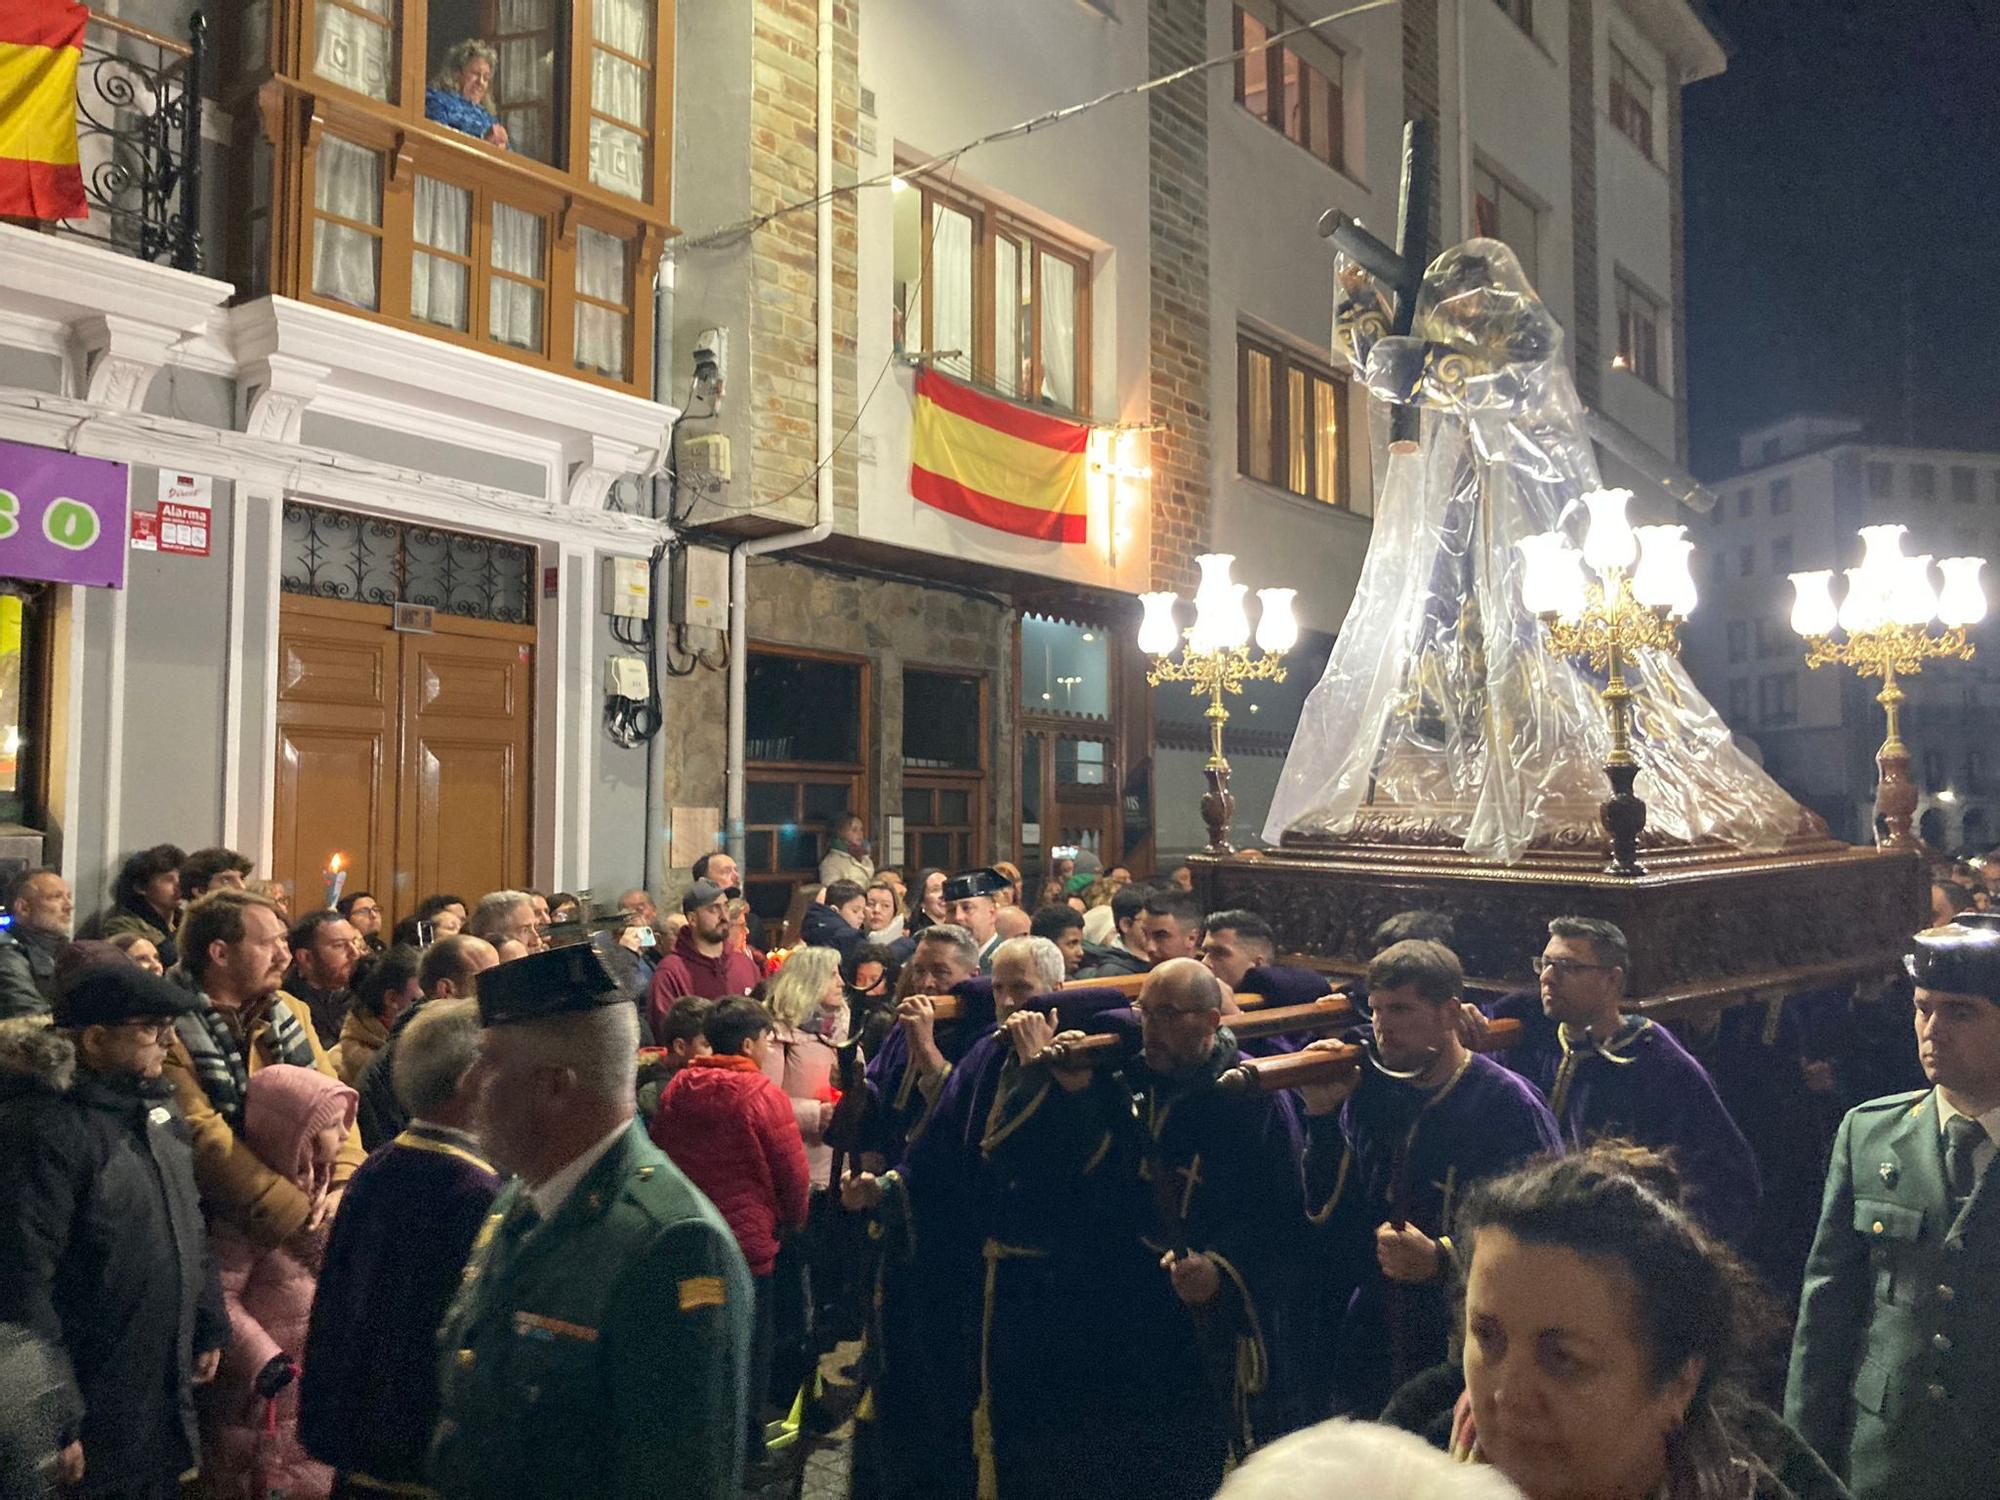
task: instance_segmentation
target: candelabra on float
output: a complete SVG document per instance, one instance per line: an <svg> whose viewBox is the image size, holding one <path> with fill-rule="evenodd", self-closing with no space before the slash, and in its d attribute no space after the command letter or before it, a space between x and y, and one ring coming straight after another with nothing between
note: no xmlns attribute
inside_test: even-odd
<svg viewBox="0 0 2000 1500"><path fill-rule="evenodd" d="M1845 570L1849 586L1838 608L1832 598L1832 569L1789 574L1796 596L1790 619L1793 630L1806 640L1808 669L1830 664L1852 666L1861 677L1881 677L1883 685L1875 700L1885 709L1886 736L1877 753L1876 814L1882 828L1876 839L1881 848L1924 849L1911 827L1920 794L1908 775L1911 756L1900 735L1899 709L1905 697L1897 677L1920 673L1924 660L1972 658L1974 648L1965 631L1984 617L1987 605L1977 577L1985 560L1971 555L1937 561L1943 588L1934 590L1930 580L1931 554L1908 556L1902 552L1903 524L1881 524L1859 529L1865 552L1860 566ZM1944 626L1939 634L1930 633L1933 623ZM1832 639L1837 628L1845 639Z"/></svg>
<svg viewBox="0 0 2000 1500"><path fill-rule="evenodd" d="M1283 681L1286 674L1280 658L1297 642L1298 629L1291 604L1297 590L1286 588L1258 589L1262 610L1255 637L1257 655L1251 649L1251 629L1245 605L1246 585L1231 581L1232 554L1209 554L1196 558L1202 576L1194 600L1196 622L1183 633L1175 621L1176 596L1171 591L1141 594L1144 613L1136 643L1157 662L1148 674L1148 683L1188 682L1192 696L1208 695L1211 753L1204 770L1208 788L1200 803L1210 839L1205 853L1221 856L1235 852L1230 836L1235 800L1229 789L1230 767L1224 753L1224 729L1229 717L1224 694L1240 695L1247 680Z"/></svg>
<svg viewBox="0 0 2000 1500"><path fill-rule="evenodd" d="M1546 647L1554 654L1585 659L1607 678L1601 694L1610 722L1611 749L1603 767L1613 790L1599 811L1612 848L1605 873L1633 877L1643 873L1636 849L1646 821L1645 803L1633 792L1640 765L1630 749L1630 705L1633 694L1623 668L1639 649L1678 651L1678 626L1691 613L1696 597L1688 560L1693 547L1681 525L1630 526L1625 513L1630 491L1600 489L1582 497L1590 518L1580 553L1560 529L1518 543L1525 565L1522 589L1525 605L1544 623Z"/></svg>

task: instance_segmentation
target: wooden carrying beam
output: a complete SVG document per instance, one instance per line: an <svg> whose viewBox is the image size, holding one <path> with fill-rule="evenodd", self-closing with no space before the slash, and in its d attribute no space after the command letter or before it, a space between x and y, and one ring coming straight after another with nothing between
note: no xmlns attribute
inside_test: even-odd
<svg viewBox="0 0 2000 1500"><path fill-rule="evenodd" d="M1334 1082L1364 1061L1366 1051L1358 1045L1346 1044L1337 1047L1312 1049L1274 1057L1248 1058L1219 1076L1214 1087L1225 1093L1267 1092ZM1522 1022L1511 1019L1490 1021L1486 1035L1475 1044L1473 1050L1484 1052L1504 1049L1518 1043L1522 1035Z"/></svg>
<svg viewBox="0 0 2000 1500"><path fill-rule="evenodd" d="M963 1010L960 998L955 995L931 996L934 1019L939 1022L955 1022L962 1019ZM1267 1002L1266 997L1245 993L1239 993L1232 996L1236 1008L1245 1011L1264 1006ZM1087 985L1065 984L1064 989L1093 987ZM1129 996L1136 997L1138 992L1136 986L1128 992ZM1053 1007L1036 1004L1031 1008L1048 1009ZM1145 976L1132 976L1139 979ZM1106 988L1115 988L1107 984Z"/></svg>
<svg viewBox="0 0 2000 1500"><path fill-rule="evenodd" d="M1227 1018L1230 1029L1239 1041L1289 1034L1320 1034L1353 1024L1358 1019L1346 996L1331 996L1324 1000ZM1119 1061L1128 1053L1132 1039L1125 1033L1105 1033L1051 1042L1030 1066L1079 1067Z"/></svg>

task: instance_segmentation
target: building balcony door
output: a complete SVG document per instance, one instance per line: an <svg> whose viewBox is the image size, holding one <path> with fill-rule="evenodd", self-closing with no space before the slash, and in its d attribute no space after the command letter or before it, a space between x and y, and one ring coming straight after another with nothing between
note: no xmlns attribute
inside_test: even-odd
<svg viewBox="0 0 2000 1500"><path fill-rule="evenodd" d="M426 895L445 890L472 902L488 891L522 886L529 880L535 628L530 617L533 552L515 545L354 518L295 505L287 507L285 593L281 596L273 876L293 885L295 914L319 905L327 861L339 852L349 871L346 889L374 892L391 921L413 912ZM430 633L403 633L393 628L396 600L433 603ZM349 554L337 572L327 559L336 546Z"/></svg>

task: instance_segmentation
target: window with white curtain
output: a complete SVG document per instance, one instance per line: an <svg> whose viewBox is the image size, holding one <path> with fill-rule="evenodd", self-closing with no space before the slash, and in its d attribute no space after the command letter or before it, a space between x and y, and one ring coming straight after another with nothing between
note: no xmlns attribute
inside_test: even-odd
<svg viewBox="0 0 2000 1500"><path fill-rule="evenodd" d="M396 0L316 0L314 72L322 78L375 99L393 103L396 68Z"/></svg>
<svg viewBox="0 0 2000 1500"><path fill-rule="evenodd" d="M564 40L558 28L559 8L555 0L498 0L490 40L498 55L489 104L508 131L510 151L546 163L561 165L562 155L557 149L556 62Z"/></svg>
<svg viewBox="0 0 2000 1500"><path fill-rule="evenodd" d="M896 348L951 355L935 359L937 369L1012 399L1082 413L1088 408L1089 256L995 204L984 202L961 189L922 179L901 185L894 193L893 277Z"/></svg>
<svg viewBox="0 0 2000 1500"><path fill-rule="evenodd" d="M1039 256L1039 294L1041 329L1041 400L1070 411L1078 407L1076 384L1077 363L1076 350L1077 317L1076 270L1071 262L1044 251Z"/></svg>
<svg viewBox="0 0 2000 1500"><path fill-rule="evenodd" d="M491 221L489 321L488 333L493 341L538 353L544 348L545 226L542 218L501 203L493 203Z"/></svg>
<svg viewBox="0 0 2000 1500"><path fill-rule="evenodd" d="M937 368L971 379L974 368L974 289L976 280L973 219L967 214L941 204L933 204L932 240L929 252L930 326L927 349L956 352L937 361Z"/></svg>
<svg viewBox="0 0 2000 1500"><path fill-rule="evenodd" d="M372 311L379 309L382 181L381 154L323 132L316 156L314 193L315 211L312 289L314 293Z"/></svg>
<svg viewBox="0 0 2000 1500"><path fill-rule="evenodd" d="M461 331L469 331L469 291L472 270L471 251L472 196L470 190L418 174L414 187L411 313L417 319Z"/></svg>
<svg viewBox="0 0 2000 1500"><path fill-rule="evenodd" d="M626 352L630 312L630 284L627 243L614 235L581 225L576 235L575 366L622 380L628 376Z"/></svg>
<svg viewBox="0 0 2000 1500"><path fill-rule="evenodd" d="M648 194L653 73L653 15L648 0L596 0L592 7L593 50L591 71L590 178L595 185L643 201Z"/></svg>

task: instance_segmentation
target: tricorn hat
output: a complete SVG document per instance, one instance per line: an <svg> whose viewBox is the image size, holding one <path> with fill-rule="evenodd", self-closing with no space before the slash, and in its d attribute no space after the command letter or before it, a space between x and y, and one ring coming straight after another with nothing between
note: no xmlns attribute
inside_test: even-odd
<svg viewBox="0 0 2000 1500"><path fill-rule="evenodd" d="M1931 991L1976 995L2000 1002L2000 913L1967 912L1960 913L1951 923L1917 933L1914 951L1905 957L1904 966L1917 985Z"/></svg>
<svg viewBox="0 0 2000 1500"><path fill-rule="evenodd" d="M578 943L531 954L502 963L478 976L477 997L482 1025L495 1026L588 1011L626 1002L602 960L589 944Z"/></svg>
<svg viewBox="0 0 2000 1500"><path fill-rule="evenodd" d="M942 893L945 901L958 901L982 896L993 897L1008 888L1009 882L999 871L990 867L985 867L954 874L945 882Z"/></svg>

